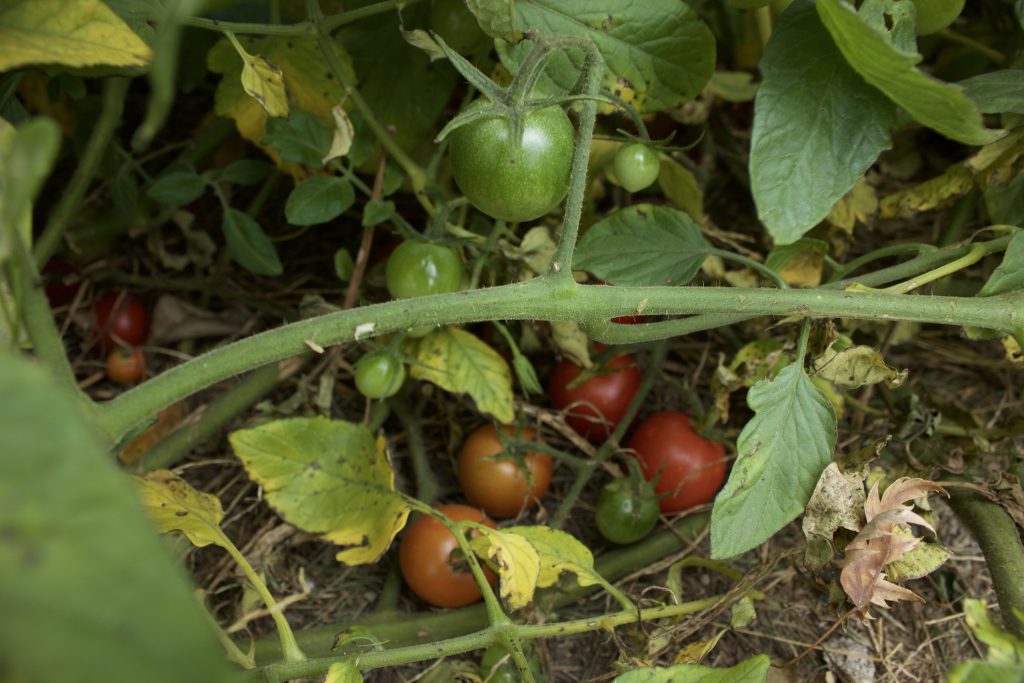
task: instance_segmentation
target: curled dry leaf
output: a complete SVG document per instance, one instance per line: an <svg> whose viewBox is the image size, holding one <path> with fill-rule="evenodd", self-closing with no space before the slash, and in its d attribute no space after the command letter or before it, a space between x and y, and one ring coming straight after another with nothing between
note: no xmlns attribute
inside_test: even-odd
<svg viewBox="0 0 1024 683"><path fill-rule="evenodd" d="M844 590L857 607L863 610L871 604L886 607L889 600L922 600L918 595L887 580L886 566L899 559L919 544L921 539L908 534L897 533L897 528L906 532L911 524L921 526L934 533L934 528L923 518L913 511L913 506L905 504L930 492L946 492L940 485L927 480L906 477L895 480L880 497L877 483L873 486L864 503L866 523L854 540L847 546L840 579Z"/></svg>

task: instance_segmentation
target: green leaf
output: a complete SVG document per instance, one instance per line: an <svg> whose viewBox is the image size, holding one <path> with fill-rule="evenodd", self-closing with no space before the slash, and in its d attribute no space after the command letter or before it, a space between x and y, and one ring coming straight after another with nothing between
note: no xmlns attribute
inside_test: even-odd
<svg viewBox="0 0 1024 683"><path fill-rule="evenodd" d="M665 668L639 669L622 674L614 679L612 683L764 683L767 679L771 659L766 655L756 655L731 668L719 669L691 664L681 664Z"/></svg>
<svg viewBox="0 0 1024 683"><path fill-rule="evenodd" d="M354 270L354 261L349 251L344 248L340 248L335 252L334 259L334 265L335 273L339 280L346 283L351 280Z"/></svg>
<svg viewBox="0 0 1024 683"><path fill-rule="evenodd" d="M984 193L984 200L991 222L1009 225L1024 226L1024 174L1019 174L1011 180L1009 184L1003 187L995 186L988 187Z"/></svg>
<svg viewBox="0 0 1024 683"><path fill-rule="evenodd" d="M77 0L70 4L62 0L4 0L0 5L0 43L4 48L0 55L0 73L30 64L59 64L74 67L101 65L119 67L146 67L152 55L150 49L112 10L98 0Z"/></svg>
<svg viewBox="0 0 1024 683"><path fill-rule="evenodd" d="M683 285L692 279L711 250L711 246L703 237L699 228L687 214L668 207L645 205L635 205L616 212L590 227L580 240L575 251L573 266L574 270L585 270L613 285Z"/></svg>
<svg viewBox="0 0 1024 683"><path fill-rule="evenodd" d="M712 514L712 557L729 558L754 548L802 513L822 472L831 460L836 438L836 417L831 403L812 383L799 364L791 364L781 370L774 380L761 380L748 391L747 403L755 414L742 431L737 442L737 457L725 486L716 498Z"/></svg>
<svg viewBox="0 0 1024 683"><path fill-rule="evenodd" d="M948 679L949 683L1024 683L1024 664L1007 664L970 660L959 665L950 671Z"/></svg>
<svg viewBox="0 0 1024 683"><path fill-rule="evenodd" d="M296 186L289 195L285 205L285 215L289 223L295 225L311 225L325 223L343 214L355 201L355 193L350 182L343 178L328 176L313 176Z"/></svg>
<svg viewBox="0 0 1024 683"><path fill-rule="evenodd" d="M467 331L457 328L442 328L429 334L410 345L409 353L417 362L410 364L409 373L415 379L430 381L448 392L469 394L480 411L491 415L504 424L511 423L514 419L511 373L507 362L491 347Z"/></svg>
<svg viewBox="0 0 1024 683"><path fill-rule="evenodd" d="M1018 231L1011 239L1004 254L1002 261L978 293L978 296L992 296L1015 290L1024 286L1024 231Z"/></svg>
<svg viewBox="0 0 1024 683"><path fill-rule="evenodd" d="M362 222L363 227L373 225L377 225L391 219L395 215L396 207L392 200L372 200L365 203Z"/></svg>
<svg viewBox="0 0 1024 683"><path fill-rule="evenodd" d="M833 206L847 194L882 151L891 145L890 131L896 126L896 107L847 65L816 14L812 0L796 0L782 16L767 45L760 66L764 79L756 95L750 159L751 187L761 220L778 245L794 242L828 215Z"/></svg>
<svg viewBox="0 0 1024 683"><path fill-rule="evenodd" d="M364 679L361 672L358 667L356 661L352 659L346 659L341 661L332 663L327 672L324 683L362 683Z"/></svg>
<svg viewBox="0 0 1024 683"><path fill-rule="evenodd" d="M515 0L466 0L467 7L477 19L481 29L489 36L496 37L508 37L516 30L515 21Z"/></svg>
<svg viewBox="0 0 1024 683"><path fill-rule="evenodd" d="M177 568L147 518L127 477L118 470L80 410L82 406L41 367L0 350L0 438L5 456L0 458L0 595L4 681L146 681L150 683L177 683L181 681L227 681L236 676L227 665L183 571Z"/></svg>
<svg viewBox="0 0 1024 683"><path fill-rule="evenodd" d="M131 172L124 172L116 175L110 186L110 193L114 211L120 219L127 221L133 218L138 208L138 197L139 189L134 177Z"/></svg>
<svg viewBox="0 0 1024 683"><path fill-rule="evenodd" d="M410 509L394 489L394 474L386 452L386 441L382 435L375 439L366 426L318 417L277 420L254 428L235 431L229 437L232 447L253 480L262 486L268 503L288 522L310 533L322 534L324 539L343 547L335 556L338 561L353 565L375 562L388 548L395 535L404 527Z"/></svg>
<svg viewBox="0 0 1024 683"><path fill-rule="evenodd" d="M1007 69L982 74L960 81L959 84L964 90L965 95L974 102L982 113L1013 113L1024 114L1024 69Z"/></svg>
<svg viewBox="0 0 1024 683"><path fill-rule="evenodd" d="M251 272L262 275L275 276L282 274L283 268L275 248L258 223L245 213L233 208L225 207L222 226L231 257L238 263Z"/></svg>
<svg viewBox="0 0 1024 683"><path fill-rule="evenodd" d="M919 53L900 50L888 41L885 34L864 22L850 6L841 0L817 0L816 5L819 16L847 61L867 81L909 112L915 120L956 141L971 145L985 145L1000 137L1002 131L989 130L984 127L980 112L973 102L967 98L960 87L931 78L915 67L922 59Z"/></svg>
<svg viewBox="0 0 1024 683"><path fill-rule="evenodd" d="M273 170L273 166L265 161L254 159L242 159L233 162L216 173L217 179L238 185L251 185L263 181Z"/></svg>
<svg viewBox="0 0 1024 683"><path fill-rule="evenodd" d="M315 116L299 109L293 109L288 118L269 118L266 124L267 134L260 142L274 148L283 159L315 168L320 168L324 157L330 148L333 132L322 124Z"/></svg>
<svg viewBox="0 0 1024 683"><path fill-rule="evenodd" d="M204 192L206 185L204 178L190 170L183 170L169 173L158 178L147 190L147 196L155 201L168 206L178 206L187 204L199 198Z"/></svg>
<svg viewBox="0 0 1024 683"><path fill-rule="evenodd" d="M15 230L28 248L31 244L32 224L32 204L54 164L61 144L61 133L56 123L51 119L39 117L29 120L15 129L0 118L0 265L4 262L14 250Z"/></svg>
<svg viewBox="0 0 1024 683"><path fill-rule="evenodd" d="M693 99L701 92L711 77L715 63L715 42L713 34L690 6L676 0L648 0L644 2L623 2L615 0L518 0L515 4L518 30L535 29L546 35L573 36L592 40L604 57L607 66L602 85L629 102L641 112L658 111L673 108ZM583 56L576 50L556 53L545 68L545 77L539 84L548 96L567 92L579 77ZM513 73L531 47L529 40L514 46L500 46L499 53L503 64Z"/></svg>

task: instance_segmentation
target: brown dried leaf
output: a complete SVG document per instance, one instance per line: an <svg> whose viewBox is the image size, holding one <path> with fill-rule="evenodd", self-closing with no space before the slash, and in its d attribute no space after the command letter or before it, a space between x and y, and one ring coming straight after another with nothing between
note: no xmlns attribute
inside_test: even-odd
<svg viewBox="0 0 1024 683"><path fill-rule="evenodd" d="M177 428L184 420L187 413L184 401L173 404L158 412L154 423L133 439L122 449L118 456L122 463L130 465L136 461Z"/></svg>

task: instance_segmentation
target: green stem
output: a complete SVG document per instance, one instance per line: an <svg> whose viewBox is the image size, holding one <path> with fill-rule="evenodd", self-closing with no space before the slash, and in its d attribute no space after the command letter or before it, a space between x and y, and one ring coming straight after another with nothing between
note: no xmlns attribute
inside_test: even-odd
<svg viewBox="0 0 1024 683"><path fill-rule="evenodd" d="M115 441L140 421L166 406L217 382L257 367L306 352L310 341L324 347L426 324L447 325L495 319L592 321L636 313L636 301L646 300L645 313L655 315L706 314L794 316L817 318L843 317L877 320L903 320L959 326L978 326L1013 334L1024 326L1024 293L1018 292L989 297L900 296L887 293L838 291L833 289L744 289L724 287L599 287L576 285L565 273L497 287L376 304L299 321L234 342L174 368L100 406L99 425ZM664 329L655 324L635 326L650 340L666 337Z"/></svg>
<svg viewBox="0 0 1024 683"><path fill-rule="evenodd" d="M711 249L709 253L713 255L717 255L721 258L739 263L761 274L778 288L788 290L789 286L779 273L764 264L752 259L733 252L719 249Z"/></svg>
<svg viewBox="0 0 1024 683"><path fill-rule="evenodd" d="M83 154L70 181L60 194L59 199L34 247L34 257L38 268L42 268L54 253L58 250L69 221L76 211L99 167L106 149L120 121L129 84L129 78L107 78L104 83L101 110Z"/></svg>
<svg viewBox="0 0 1024 683"><path fill-rule="evenodd" d="M979 245L974 245L966 255L940 267L893 286L887 287L883 291L895 294L906 294L924 285L959 271L981 260L985 254L984 249Z"/></svg>
<svg viewBox="0 0 1024 683"><path fill-rule="evenodd" d="M936 247L929 244L915 243L892 245L875 250L862 255L845 264L840 264L833 261L830 265L833 271L833 280L842 279L865 265L874 261L893 256L900 256L908 252L913 252L919 256L923 254L936 251Z"/></svg>
<svg viewBox="0 0 1024 683"><path fill-rule="evenodd" d="M998 51L981 42L947 28L940 31L939 35L946 39L960 44L973 50L1000 66L1006 63L1007 59L1005 55Z"/></svg>
<svg viewBox="0 0 1024 683"><path fill-rule="evenodd" d="M440 495L442 489L430 465L421 428L421 417L418 411L413 410L403 395L398 395L388 401L390 407L401 423L407 436L407 444L410 455L416 486L417 499L430 506Z"/></svg>
<svg viewBox="0 0 1024 683"><path fill-rule="evenodd" d="M1021 579L1024 574L1024 550L1019 531L1009 514L998 504L987 500L973 493L953 490L950 495L950 505L969 529L982 549L998 600L1005 628L1019 638L1024 638L1024 583Z"/></svg>
<svg viewBox="0 0 1024 683"><path fill-rule="evenodd" d="M560 637L591 632L601 629L611 630L618 626L663 618L674 618L703 611L717 604L729 596L713 596L696 601L641 610L626 610L597 618L590 618L536 625L509 626L499 629L491 628L442 641L387 650L366 652L358 656L359 670L364 671L450 656L487 647L494 643L500 632L514 632L516 637L524 641L549 637ZM243 675L242 680L258 681L269 672L277 681L317 676L324 673L334 663L346 659L350 654L307 660L303 662L273 664Z"/></svg>
<svg viewBox="0 0 1024 683"><path fill-rule="evenodd" d="M273 36L295 36L312 35L315 29L310 21L304 21L292 24L280 24L229 22L206 18L192 17L185 20L183 25L220 32L228 31L238 34ZM400 6L409 6L423 0L385 0L367 6L324 17L323 25L330 32L345 25L379 14L395 10Z"/></svg>
<svg viewBox="0 0 1024 683"><path fill-rule="evenodd" d="M230 540L222 534L221 545L231 556L246 576L254 589L265 603L277 629L282 652L285 662L296 663L307 661L306 656L297 644L293 631L281 611L276 600L270 592L262 579L255 571L246 558Z"/></svg>
<svg viewBox="0 0 1024 683"><path fill-rule="evenodd" d="M279 377L279 368L277 364L271 364L254 371L221 397L210 403L195 422L182 426L160 442L133 464L132 470L139 474L173 466L198 444L222 428L225 424L258 401L278 385Z"/></svg>

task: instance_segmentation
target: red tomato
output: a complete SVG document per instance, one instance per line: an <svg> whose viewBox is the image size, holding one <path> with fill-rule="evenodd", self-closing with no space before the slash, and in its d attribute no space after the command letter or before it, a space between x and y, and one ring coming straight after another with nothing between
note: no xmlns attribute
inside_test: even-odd
<svg viewBox="0 0 1024 683"><path fill-rule="evenodd" d="M523 463L529 474L529 482L519 463L514 459L502 460L495 458L504 452L495 427L488 423L475 430L463 443L458 460L458 477L461 488L470 502L483 508L486 513L494 517L513 517L525 509L534 507L547 491L550 484L553 466L551 456L540 452L527 452L523 457ZM522 435L524 439L533 440L537 434L532 430L524 428ZM512 436L515 432L514 427L506 425L502 427L506 435Z"/></svg>
<svg viewBox="0 0 1024 683"><path fill-rule="evenodd" d="M144 377L147 366L146 358L140 349L134 348L127 350L120 348L116 348L107 356L106 367L106 373L109 379L119 384L130 385L140 382Z"/></svg>
<svg viewBox="0 0 1024 683"><path fill-rule="evenodd" d="M689 415L678 411L655 413L638 427L627 445L635 451L648 481L658 476L654 491L660 495L660 510L665 513L678 512L711 501L722 486L726 478L727 465L723 445L707 440L694 430Z"/></svg>
<svg viewBox="0 0 1024 683"><path fill-rule="evenodd" d="M138 346L144 343L149 336L150 318L147 308L138 297L130 294L108 292L100 297L95 305L96 317L101 349L108 350L120 344L126 344L130 346Z"/></svg>
<svg viewBox="0 0 1024 683"><path fill-rule="evenodd" d="M53 258L43 267L42 276L44 284L44 290L52 308L70 304L73 300L81 286L81 281L69 283L65 281L76 272L73 267L58 258Z"/></svg>
<svg viewBox="0 0 1024 683"><path fill-rule="evenodd" d="M572 428L593 443L602 443L622 420L644 377L627 353L613 358L607 364L607 374L598 374L579 384L569 386L581 372L581 368L567 359L560 360L550 375L549 390L552 406L560 411L568 408L566 420Z"/></svg>
<svg viewBox="0 0 1024 683"><path fill-rule="evenodd" d="M458 607L470 604L483 598L469 569L456 566L465 560L454 561L451 555L458 547L457 541L444 525L431 516L421 515L408 526L399 547L400 568L404 579L413 592L427 603L440 607ZM436 509L454 521L471 520L495 528L494 522L478 509L464 505L441 505ZM486 567L485 572L492 586L496 578Z"/></svg>

